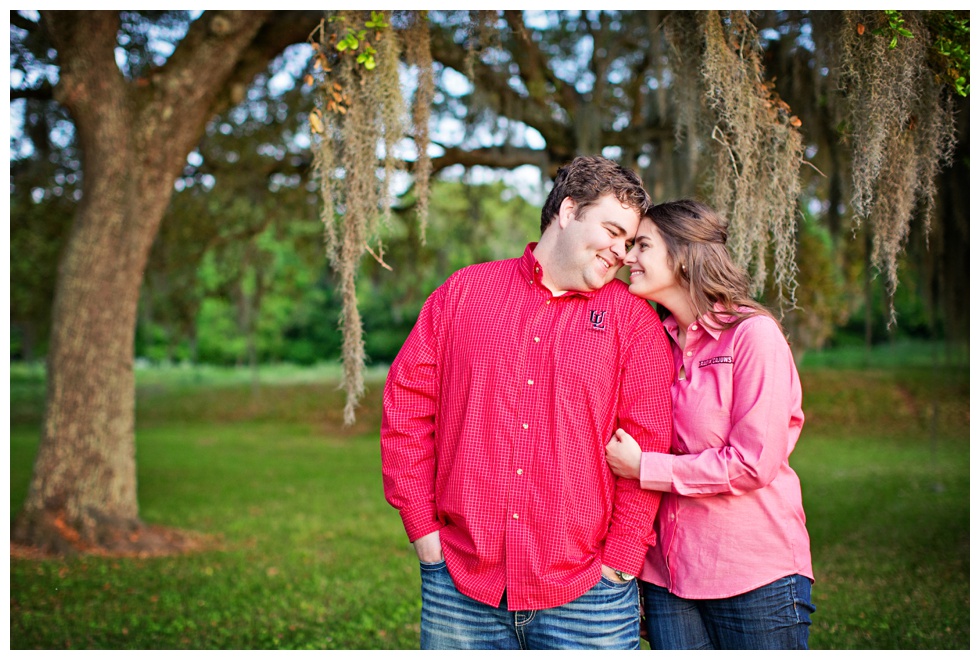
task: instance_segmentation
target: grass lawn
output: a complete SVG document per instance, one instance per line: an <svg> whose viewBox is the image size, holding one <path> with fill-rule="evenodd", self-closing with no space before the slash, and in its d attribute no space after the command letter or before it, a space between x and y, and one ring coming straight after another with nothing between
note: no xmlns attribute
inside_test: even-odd
<svg viewBox="0 0 980 660"><path fill-rule="evenodd" d="M84 558L40 561L12 557L10 567L10 645L12 649L410 649L418 647L419 579L417 565L396 513L383 499L377 434L383 369L369 374L369 390L354 428L343 429L336 368L302 369L264 368L257 384L247 372L202 368L157 368L138 371L137 445L141 515L145 521L210 534L218 540L215 548L187 556L139 559ZM847 361L831 365L824 358L802 368L807 424L792 461L802 480L817 581L811 646L820 649L969 649L969 371L966 365L937 369L899 361L874 369ZM43 398L43 373L14 364L11 374L10 496L12 517L23 502L37 445Z"/></svg>

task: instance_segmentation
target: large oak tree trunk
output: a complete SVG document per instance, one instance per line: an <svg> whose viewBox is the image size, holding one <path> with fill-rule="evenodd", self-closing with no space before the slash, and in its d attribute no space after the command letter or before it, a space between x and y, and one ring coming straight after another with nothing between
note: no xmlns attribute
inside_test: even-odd
<svg viewBox="0 0 980 660"><path fill-rule="evenodd" d="M266 17L266 12L221 12L197 21L155 81L135 83L125 80L116 66L113 53L120 19L112 12L45 13L45 19L62 66L57 98L72 112L83 157L83 195L59 269L48 360L47 395L42 435L27 500L13 527L11 540L50 552L160 552L185 544L187 537L174 531L148 527L140 520L137 495L135 432L134 336L139 295L149 251L170 198L174 180L214 111L216 97Z"/></svg>

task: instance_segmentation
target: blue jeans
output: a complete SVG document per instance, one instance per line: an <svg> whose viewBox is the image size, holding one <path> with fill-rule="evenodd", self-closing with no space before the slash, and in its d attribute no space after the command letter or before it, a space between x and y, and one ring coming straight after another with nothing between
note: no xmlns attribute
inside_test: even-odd
<svg viewBox="0 0 980 660"><path fill-rule="evenodd" d="M811 601L811 584L809 579L800 575L792 575L740 595L721 599L694 600L681 598L672 594L664 588L648 583L642 583L647 631L651 648L660 650L699 649L751 650L760 649L807 649L810 615L816 610Z"/></svg>
<svg viewBox="0 0 980 660"><path fill-rule="evenodd" d="M580 597L565 605L541 610L507 611L506 594L499 606L487 605L464 595L457 591L444 561L432 564L421 563L422 603L420 647L424 650L503 649L603 649L632 650L639 649L639 594L635 580L620 585L603 577L597 585Z"/></svg>

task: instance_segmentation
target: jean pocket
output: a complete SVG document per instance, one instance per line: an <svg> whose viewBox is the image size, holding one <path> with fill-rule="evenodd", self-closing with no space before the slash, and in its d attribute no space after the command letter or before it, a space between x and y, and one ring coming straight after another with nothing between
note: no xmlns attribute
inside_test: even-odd
<svg viewBox="0 0 980 660"><path fill-rule="evenodd" d="M608 578L603 574L600 579L600 584L605 587L617 590L625 589L631 586L635 587L636 583L635 579L622 582L615 581Z"/></svg>

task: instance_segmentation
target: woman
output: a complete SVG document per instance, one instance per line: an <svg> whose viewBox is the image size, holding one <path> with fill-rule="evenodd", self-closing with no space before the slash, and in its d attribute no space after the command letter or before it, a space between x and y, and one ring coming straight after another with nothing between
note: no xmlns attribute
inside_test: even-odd
<svg viewBox="0 0 980 660"><path fill-rule="evenodd" d="M606 448L608 464L618 476L639 479L642 488L664 492L656 520L657 544L649 550L641 577L648 636L653 649L770 649L807 648L813 574L799 481L788 461L803 425L800 380L781 327L768 311L750 298L747 275L734 265L726 249L727 223L714 210L696 201L684 200L655 206L645 215L625 263L630 269L630 292L659 304L673 352L676 374L672 387L675 426L670 453L643 453L633 437L619 429Z"/></svg>

